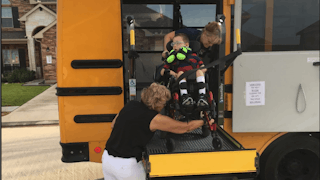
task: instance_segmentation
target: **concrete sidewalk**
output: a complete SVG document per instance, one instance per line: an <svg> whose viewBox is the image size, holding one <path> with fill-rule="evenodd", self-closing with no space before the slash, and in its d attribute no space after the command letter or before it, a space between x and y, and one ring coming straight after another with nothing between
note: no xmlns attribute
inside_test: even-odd
<svg viewBox="0 0 320 180"><path fill-rule="evenodd" d="M2 116L2 127L18 126L35 125L40 125L59 124L58 105L58 97L54 94L56 94L56 90L57 84L53 85L43 92L26 103L16 109L6 116Z"/></svg>

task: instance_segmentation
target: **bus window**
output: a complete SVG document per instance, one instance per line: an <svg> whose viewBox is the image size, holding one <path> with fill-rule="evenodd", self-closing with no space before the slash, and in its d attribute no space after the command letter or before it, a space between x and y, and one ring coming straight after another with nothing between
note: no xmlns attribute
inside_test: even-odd
<svg viewBox="0 0 320 180"><path fill-rule="evenodd" d="M192 5L188 5L182 4L181 7L181 13L183 21L183 25L186 27L203 27L209 23L207 22L215 21L216 13L216 5L214 4L210 4Z"/></svg>
<svg viewBox="0 0 320 180"><path fill-rule="evenodd" d="M135 60L136 64L137 96L136 95L137 100L140 100L140 95L142 88L147 86L153 82L153 76L156 66L162 63L161 58L161 54L163 51L163 40L165 35L173 30L173 4L123 4L122 7L123 29L123 45L125 53L124 56L124 67L128 67L128 55L127 53L129 49L129 35L126 29L126 15L132 15L135 20L135 48L138 53L140 57ZM126 70L125 72L125 76L126 87L128 87L128 75Z"/></svg>
<svg viewBox="0 0 320 180"><path fill-rule="evenodd" d="M129 36L126 27L126 16L131 15L135 18L135 48L140 57L136 61L137 100L140 100L140 93L143 87L145 87L153 82L153 76L156 66L162 63L161 58L161 54L163 51L163 40L165 35L173 30L175 25L179 23L177 18L173 18L174 10L174 4L129 4L131 1L126 1L129 2L122 5L123 40L124 54L124 68L128 67L128 57L127 53L129 49ZM215 21L216 13L216 4L181 4L181 11L184 27L191 27L201 29L210 21ZM128 72L125 70L124 76L126 84L126 89L128 89Z"/></svg>
<svg viewBox="0 0 320 180"><path fill-rule="evenodd" d="M122 15L124 19L127 15L133 15L135 19L135 26L138 27L165 27L172 28L173 22L172 23L173 15L173 5L155 4L149 5L151 4L123 4L122 7ZM126 23L126 19L122 22Z"/></svg>
<svg viewBox="0 0 320 180"><path fill-rule="evenodd" d="M289 51L312 50L319 50L319 0L311 0L307 2L295 0L289 2L284 0L247 0L243 1L242 10L242 31L242 47L243 51Z"/></svg>
<svg viewBox="0 0 320 180"><path fill-rule="evenodd" d="M135 28L135 38L136 42L135 45L135 49L138 51L163 51L163 42L164 36L168 33L172 31L172 29L145 29ZM123 33L124 51L128 51L129 41L129 35L124 28Z"/></svg>

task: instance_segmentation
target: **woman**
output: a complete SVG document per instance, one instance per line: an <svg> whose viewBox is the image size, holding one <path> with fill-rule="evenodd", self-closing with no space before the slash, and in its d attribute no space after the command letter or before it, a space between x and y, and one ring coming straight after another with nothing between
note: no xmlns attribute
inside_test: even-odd
<svg viewBox="0 0 320 180"><path fill-rule="evenodd" d="M203 126L204 122L203 120L194 120L190 122L181 122L160 114L159 113L164 107L166 103L171 97L170 91L164 86L153 82L149 87L142 90L141 97L141 102L135 101L131 101L125 105L123 109L119 113L112 122L111 127L113 129L109 139L107 142L102 158L102 167L105 179L108 180L115 180L119 179L124 180L138 180L145 179L146 177L141 159L142 159L142 153L146 145L153 136L155 131L158 130L181 134L188 132ZM210 122L211 125L214 121L213 119Z"/></svg>
<svg viewBox="0 0 320 180"><path fill-rule="evenodd" d="M163 58L166 58L166 55L168 51L166 48L167 42L172 41L175 34L183 33L187 35L190 41L199 41L201 45L201 49L199 53L198 52L198 56L202 58L212 45L216 44L220 44L222 40L221 37L221 27L219 23L214 21L212 21L207 24L202 31L192 28L188 28L180 29L176 31L173 31L165 35L164 40L164 50L162 54Z"/></svg>

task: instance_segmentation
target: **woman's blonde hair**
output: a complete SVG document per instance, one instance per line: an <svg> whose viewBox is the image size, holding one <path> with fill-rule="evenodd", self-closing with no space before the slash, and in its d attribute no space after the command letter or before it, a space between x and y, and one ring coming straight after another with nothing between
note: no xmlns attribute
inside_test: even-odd
<svg viewBox="0 0 320 180"><path fill-rule="evenodd" d="M157 83L153 83L148 87L143 89L141 93L141 101L150 109L155 110L164 105L167 101L171 99L171 94L169 90L164 86Z"/></svg>
<svg viewBox="0 0 320 180"><path fill-rule="evenodd" d="M211 22L210 22L205 26L203 31L205 32L207 36L214 36L215 38L215 43L213 44L220 44L222 40L221 36L221 32L222 32L220 24L217 22L213 21Z"/></svg>

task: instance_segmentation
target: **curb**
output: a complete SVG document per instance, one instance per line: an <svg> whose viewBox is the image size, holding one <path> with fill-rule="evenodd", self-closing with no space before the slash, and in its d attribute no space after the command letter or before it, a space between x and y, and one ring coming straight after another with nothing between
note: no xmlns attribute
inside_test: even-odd
<svg viewBox="0 0 320 180"><path fill-rule="evenodd" d="M21 106L1 106L1 112L10 112L10 113L14 111L15 110Z"/></svg>
<svg viewBox="0 0 320 180"><path fill-rule="evenodd" d="M9 127L26 126L30 126L47 125L59 125L59 120L45 120L41 121L33 121L17 122L2 122L1 125L3 127Z"/></svg>

